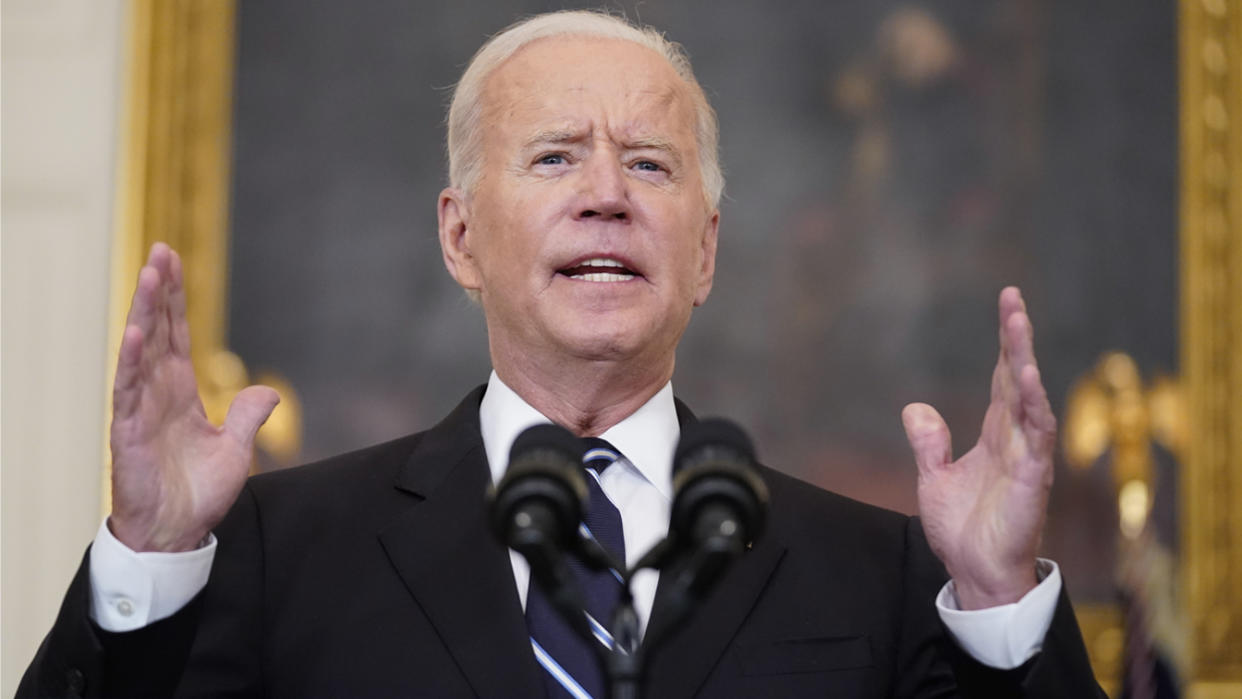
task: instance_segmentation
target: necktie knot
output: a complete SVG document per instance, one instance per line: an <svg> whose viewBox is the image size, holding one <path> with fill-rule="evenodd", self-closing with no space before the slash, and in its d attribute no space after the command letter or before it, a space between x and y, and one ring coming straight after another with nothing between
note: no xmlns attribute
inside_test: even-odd
<svg viewBox="0 0 1242 699"><path fill-rule="evenodd" d="M597 478L611 465L620 459L620 453L614 446L607 441L596 437L589 437L582 440L586 450L583 457L583 466Z"/></svg>

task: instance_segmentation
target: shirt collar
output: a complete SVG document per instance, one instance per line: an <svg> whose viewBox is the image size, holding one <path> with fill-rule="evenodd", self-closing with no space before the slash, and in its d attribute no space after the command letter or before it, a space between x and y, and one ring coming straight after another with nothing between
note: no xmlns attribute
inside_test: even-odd
<svg viewBox="0 0 1242 699"><path fill-rule="evenodd" d="M671 476L673 454L680 432L670 381L640 408L601 435L621 452L634 468L664 496L670 500L672 495ZM532 425L553 422L529 404L500 380L493 370L479 408L480 426L493 483L499 482L508 464L509 452L518 435Z"/></svg>

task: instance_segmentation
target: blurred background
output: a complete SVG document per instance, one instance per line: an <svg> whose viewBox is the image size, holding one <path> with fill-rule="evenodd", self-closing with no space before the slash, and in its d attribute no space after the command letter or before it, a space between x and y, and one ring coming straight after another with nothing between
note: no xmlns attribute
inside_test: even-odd
<svg viewBox="0 0 1242 699"><path fill-rule="evenodd" d="M1118 694L1135 652L1123 622L1156 559L1175 561L1187 536L1182 524L1187 398L1174 381L1185 365L1185 297L1179 293L1186 181L1179 168L1179 33L1185 50L1187 12L1240 25L1238 2L875 1L610 2L604 8L659 28L684 45L720 118L726 185L716 286L682 342L673 387L701 415L727 415L751 429L763 461L792 475L875 504L915 513L915 472L898 417L906 402L929 401L946 415L959 455L977 438L996 354L996 295L1005 284L1021 285L1032 313L1043 378L1071 445L1059 455L1043 554L1061 562L1097 667ZM257 469L283 468L423 429L435 422L490 372L482 317L444 271L436 236L435 199L444 182L443 121L451 86L483 39L524 15L588 4L569 2L43 2L4 0L4 180L3 691L11 694L107 504L102 477L110 353L140 258L151 239L167 239L186 254L196 346L210 413L249 380L273 382L287 398L261 443ZM1175 637L1160 661L1188 675L1191 633L1178 609L1158 624ZM1122 487L1133 480L1145 489L1127 536ZM1170 567L1151 596L1178 597ZM1138 395L1143 419L1124 422L1125 398ZM1225 279L1222 304L1237 303L1237 282ZM1239 249L1238 226L1225 220L1225 240ZM1223 70L1240 73L1234 53ZM1219 642L1240 638L1230 625Z"/></svg>
<svg viewBox="0 0 1242 699"><path fill-rule="evenodd" d="M1036 326L1042 371L1059 414L1071 381L1107 349L1126 348L1146 373L1176 369L1176 152L1175 7L1166 3L1125 3L1126 12L1028 0L903 3L865 2L691 2L612 5L618 12L658 27L685 46L720 118L726 186L717 279L710 301L696 312L679 354L675 391L700 413L727 415L752 429L762 458L776 468L860 499L914 513L915 473L898 415L904 404L920 399L941 408L962 451L978 436L997 348L996 296L1006 283L1023 286ZM261 3L240 4L234 125L228 343L252 370L281 374L296 389L304 408L301 459L316 459L433 424L490 371L483 320L442 268L433 202L444 183L443 122L448 89L483 39L520 15L561 7L561 3ZM1107 472L1073 473L1062 467L1049 519L1048 554L1064 563L1075 598L1106 599L1112 592L1113 497Z"/></svg>

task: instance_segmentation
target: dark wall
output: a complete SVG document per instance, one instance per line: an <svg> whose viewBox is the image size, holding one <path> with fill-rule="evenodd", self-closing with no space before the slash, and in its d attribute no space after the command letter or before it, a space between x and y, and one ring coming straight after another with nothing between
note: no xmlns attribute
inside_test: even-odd
<svg viewBox="0 0 1242 699"><path fill-rule="evenodd" d="M1176 369L1174 6L1170 3L966 2L691 1L612 4L684 43L720 116L727 183L716 286L711 301L696 314L680 350L675 387L701 413L729 415L753 429L763 459L790 473L882 505L914 510L914 472L897 415L906 402L920 399L942 408L962 452L977 436L996 350L995 297L1002 285L1021 284L1031 307L1045 381L1060 413L1069 383L1109 348L1129 351L1147 372ZM578 3L268 2L239 3L240 64L237 83L230 342L251 367L277 371L292 381L305 402L307 460L429 426L489 372L484 324L443 269L435 231L435 198L444 181L443 122L450 87L482 39L523 15ZM1047 547L1091 595L1106 595L1113 517L1106 473L1078 474L1059 468Z"/></svg>

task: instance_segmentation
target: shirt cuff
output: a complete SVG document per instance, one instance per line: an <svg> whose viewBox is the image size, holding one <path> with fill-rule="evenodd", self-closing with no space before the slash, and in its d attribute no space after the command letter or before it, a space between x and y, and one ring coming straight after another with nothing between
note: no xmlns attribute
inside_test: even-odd
<svg viewBox="0 0 1242 699"><path fill-rule="evenodd" d="M173 615L185 606L206 586L216 549L216 538L211 533L200 548L185 553L133 552L112 534L105 519L101 525L90 551L91 619L104 630L112 632L132 631Z"/></svg>
<svg viewBox="0 0 1242 699"><path fill-rule="evenodd" d="M952 579L942 588L936 599L937 610L941 619L959 645L978 662L993 668L1005 670L1017 668L1039 652L1055 611L1062 585L1058 566L1049 559L1037 559L1037 573L1042 581L1018 602L984 609L965 611L960 609Z"/></svg>

